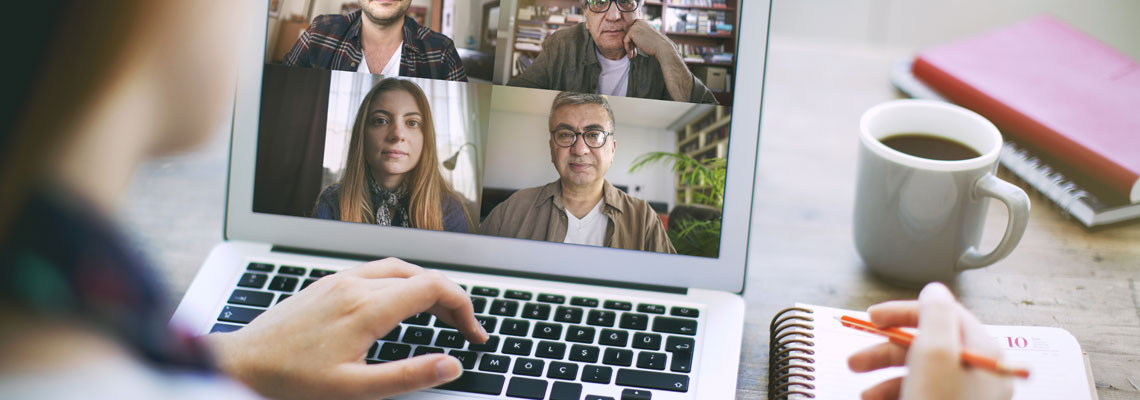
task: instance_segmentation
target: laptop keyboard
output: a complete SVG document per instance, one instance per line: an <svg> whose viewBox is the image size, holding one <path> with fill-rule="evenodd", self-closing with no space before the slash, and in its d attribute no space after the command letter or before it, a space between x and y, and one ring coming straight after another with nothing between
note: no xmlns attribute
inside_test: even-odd
<svg viewBox="0 0 1140 400"><path fill-rule="evenodd" d="M366 357L367 363L382 363L430 353L446 353L460 360L465 370L460 378L437 389L528 399L573 399L600 400L617 398L590 394L591 384L622 386L621 399L651 399L654 392L688 393L699 315L696 308L568 295L545 291L539 292L481 285L460 285L470 293L476 317L491 337L485 344L469 343L457 330L425 312L409 317L372 346ZM248 323L268 308L334 271L321 269L253 262L248 265L219 315L210 333L233 331Z"/></svg>

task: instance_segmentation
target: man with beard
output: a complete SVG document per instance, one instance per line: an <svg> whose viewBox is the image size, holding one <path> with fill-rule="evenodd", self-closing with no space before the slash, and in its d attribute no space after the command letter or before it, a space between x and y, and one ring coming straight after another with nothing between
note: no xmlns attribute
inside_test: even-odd
<svg viewBox="0 0 1140 400"><path fill-rule="evenodd" d="M664 35L639 17L642 0L585 0L586 23L558 30L544 41L543 50L530 67L517 77L509 81L507 85L543 89L701 103L718 104L712 92L692 74L672 42Z"/></svg>
<svg viewBox="0 0 1140 400"><path fill-rule="evenodd" d="M345 15L324 15L317 17L284 58L284 65L378 74L388 77L399 76L461 81L467 81L465 69L451 39L420 25L412 17L405 16L412 0L358 0L361 10Z"/></svg>
<svg viewBox="0 0 1140 400"><path fill-rule="evenodd" d="M617 144L614 134L615 120L608 102L602 95L562 92L554 99L549 119L551 160L560 176L558 180L543 186L519 190L494 209L481 225L480 232L489 235L670 253L676 253L658 217L646 201L634 198L617 189L604 178L613 160Z"/></svg>

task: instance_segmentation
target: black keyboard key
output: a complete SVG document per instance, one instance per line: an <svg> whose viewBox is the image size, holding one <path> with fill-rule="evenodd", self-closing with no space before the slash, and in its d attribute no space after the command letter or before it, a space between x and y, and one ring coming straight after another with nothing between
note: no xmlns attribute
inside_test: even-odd
<svg viewBox="0 0 1140 400"><path fill-rule="evenodd" d="M577 297L572 297L570 303L572 305L586 307L597 307L599 303L598 299L593 298Z"/></svg>
<svg viewBox="0 0 1140 400"><path fill-rule="evenodd" d="M586 324L597 326L612 327L613 326L616 318L616 313L612 311L596 310L590 310L587 317Z"/></svg>
<svg viewBox="0 0 1140 400"><path fill-rule="evenodd" d="M567 334L565 340L573 342L586 343L593 343L595 334L595 328L574 325L568 328Z"/></svg>
<svg viewBox="0 0 1140 400"><path fill-rule="evenodd" d="M653 331L660 332L682 334L692 336L696 334L697 325L697 321L692 319L684 319L659 316L654 319L653 324Z"/></svg>
<svg viewBox="0 0 1140 400"><path fill-rule="evenodd" d="M230 322L247 324L263 312L265 310L233 306L225 306L219 315L217 319L223 322Z"/></svg>
<svg viewBox="0 0 1140 400"><path fill-rule="evenodd" d="M629 333L625 331L610 329L603 329L597 343L604 345L620 347L624 347L627 345Z"/></svg>
<svg viewBox="0 0 1140 400"><path fill-rule="evenodd" d="M408 327L403 337L403 342L411 344L426 345L431 343L434 335L434 329L412 326Z"/></svg>
<svg viewBox="0 0 1140 400"><path fill-rule="evenodd" d="M563 343L547 341L540 341L535 352L535 357L561 360L565 355L567 345Z"/></svg>
<svg viewBox="0 0 1140 400"><path fill-rule="evenodd" d="M418 356L426 354L433 354L437 353L441 354L445 353L445 350L441 348L425 346L419 346L414 350L413 356Z"/></svg>
<svg viewBox="0 0 1140 400"><path fill-rule="evenodd" d="M274 270L275 266L271 264L265 263L252 262L247 266L247 270L251 271L266 272L271 272Z"/></svg>
<svg viewBox="0 0 1140 400"><path fill-rule="evenodd" d="M401 360L409 357L411 353L411 346L397 343L384 343L381 347L377 358L388 361Z"/></svg>
<svg viewBox="0 0 1140 400"><path fill-rule="evenodd" d="M662 336L658 334L637 332L634 336L632 345L634 348L650 350L658 350L661 348L662 340Z"/></svg>
<svg viewBox="0 0 1140 400"><path fill-rule="evenodd" d="M325 276L331 275L336 272L331 270L317 269L311 269L309 276L313 278L317 278L318 279Z"/></svg>
<svg viewBox="0 0 1140 400"><path fill-rule="evenodd" d="M546 397L547 382L543 380L529 379L527 378L513 377L510 382L507 389L507 397L542 400Z"/></svg>
<svg viewBox="0 0 1140 400"><path fill-rule="evenodd" d="M227 302L231 304L256 306L261 307L267 307L273 302L274 294L270 293L236 289L231 295Z"/></svg>
<svg viewBox="0 0 1140 400"><path fill-rule="evenodd" d="M535 325L533 336L536 338L557 340L561 338L562 326L558 324L540 322Z"/></svg>
<svg viewBox="0 0 1140 400"><path fill-rule="evenodd" d="M670 314L674 316L679 316L693 318L697 318L699 315L699 310L693 308L681 307L673 306L671 310Z"/></svg>
<svg viewBox="0 0 1140 400"><path fill-rule="evenodd" d="M435 343L436 346L460 349L466 345L466 340L459 332L450 330L441 330L437 336Z"/></svg>
<svg viewBox="0 0 1140 400"><path fill-rule="evenodd" d="M489 312L490 314L504 316L513 317L518 313L519 304L517 301L509 300L494 300L491 304Z"/></svg>
<svg viewBox="0 0 1140 400"><path fill-rule="evenodd" d="M583 309L579 308L560 306L556 310L554 319L558 322L572 323L575 324L581 323L583 315Z"/></svg>
<svg viewBox="0 0 1140 400"><path fill-rule="evenodd" d="M474 310L474 313L479 314L484 313L487 305L487 299L483 297L472 297L471 299Z"/></svg>
<svg viewBox="0 0 1140 400"><path fill-rule="evenodd" d="M215 323L211 329L209 333L217 333L232 332L237 330L242 327L239 325L224 324L220 323Z"/></svg>
<svg viewBox="0 0 1140 400"><path fill-rule="evenodd" d="M547 304L533 303L527 303L523 308L522 317L525 318L539 320L548 320L551 312L551 306Z"/></svg>
<svg viewBox="0 0 1140 400"><path fill-rule="evenodd" d="M574 381L577 379L578 368L579 368L578 364L561 362L551 362L547 375L548 378Z"/></svg>
<svg viewBox="0 0 1140 400"><path fill-rule="evenodd" d="M564 295L544 294L539 294L538 299L536 299L540 302L556 304L561 304L565 303L566 299Z"/></svg>
<svg viewBox="0 0 1140 400"><path fill-rule="evenodd" d="M553 382L549 400L580 400L583 386L577 383L561 382Z"/></svg>
<svg viewBox="0 0 1140 400"><path fill-rule="evenodd" d="M667 356L665 353L643 351L638 354L637 365L638 368L648 369L663 370L665 369L665 363Z"/></svg>
<svg viewBox="0 0 1140 400"><path fill-rule="evenodd" d="M497 297L499 294L499 289L483 287L479 286L472 287L471 293L475 295L493 297Z"/></svg>
<svg viewBox="0 0 1140 400"><path fill-rule="evenodd" d="M527 301L531 300L533 296L532 293L523 291L515 290L508 290L504 293L504 297L509 299L513 299Z"/></svg>
<svg viewBox="0 0 1140 400"><path fill-rule="evenodd" d="M462 364L464 369L468 369L469 370L474 368L476 363L477 353L469 351L459 350L451 350L448 354L453 357L457 358Z"/></svg>
<svg viewBox="0 0 1140 400"><path fill-rule="evenodd" d="M603 357L603 363L608 365L627 366L631 366L633 361L633 353L631 350L611 348L606 348Z"/></svg>
<svg viewBox="0 0 1140 400"><path fill-rule="evenodd" d="M664 314L666 309L663 305L649 304L639 304L637 310L642 313Z"/></svg>
<svg viewBox="0 0 1140 400"><path fill-rule="evenodd" d="M306 279L304 282L303 281L299 290L303 290L305 289L312 284L316 282L316 279Z"/></svg>
<svg viewBox="0 0 1140 400"><path fill-rule="evenodd" d="M430 323L432 315L426 312L421 312L403 321L404 323L409 324L415 325L426 326Z"/></svg>
<svg viewBox="0 0 1140 400"><path fill-rule="evenodd" d="M286 292L293 292L297 286L298 282L299 282L297 278L281 276L280 275L273 278L269 285L268 289L271 290Z"/></svg>
<svg viewBox="0 0 1140 400"><path fill-rule="evenodd" d="M604 302L603 307L607 309L623 311L632 311L632 303L623 301L618 301L608 300Z"/></svg>
<svg viewBox="0 0 1140 400"><path fill-rule="evenodd" d="M483 371L501 373L505 373L509 370L510 357L491 354L485 354L480 362L479 369Z"/></svg>
<svg viewBox="0 0 1140 400"><path fill-rule="evenodd" d="M688 392L689 376L667 373L629 369L619 369L617 373L616 382L617 385L651 389L657 389L678 392Z"/></svg>
<svg viewBox="0 0 1140 400"><path fill-rule="evenodd" d="M468 348L470 350L482 352L490 352L492 353L498 351L498 345L500 340L498 336L490 335L487 341L483 344L479 344L471 343Z"/></svg>
<svg viewBox="0 0 1140 400"><path fill-rule="evenodd" d="M571 347L569 360L582 362L595 363L598 361L600 353L600 348L595 346L589 346L576 344Z"/></svg>
<svg viewBox="0 0 1140 400"><path fill-rule="evenodd" d="M482 326L487 333L494 333L498 321L496 317L488 316L476 316L476 318Z"/></svg>
<svg viewBox="0 0 1140 400"><path fill-rule="evenodd" d="M642 389L627 389L629 388L623 390L621 400L650 400L652 399L650 391Z"/></svg>
<svg viewBox="0 0 1140 400"><path fill-rule="evenodd" d="M503 375L489 374L469 371L465 371L460 377L453 381L438 387L440 389L483 394L498 396L502 393L506 379Z"/></svg>
<svg viewBox="0 0 1140 400"><path fill-rule="evenodd" d="M507 338L504 342L501 352L509 354L528 356L530 355L533 343L530 339L511 338Z"/></svg>
<svg viewBox="0 0 1140 400"><path fill-rule="evenodd" d="M545 365L545 362L541 360L528 358L520 358L515 359L513 371L512 371L514 375L536 376L541 376L543 370Z"/></svg>
<svg viewBox="0 0 1140 400"><path fill-rule="evenodd" d="M306 270L303 267L287 266L282 265L278 270L278 273L281 274L294 275L301 276L305 275Z"/></svg>
<svg viewBox="0 0 1140 400"><path fill-rule="evenodd" d="M511 319L504 319L499 332L504 335L521 336L526 336L529 334L530 322L525 320Z"/></svg>
<svg viewBox="0 0 1140 400"><path fill-rule="evenodd" d="M397 341L401 332L401 328L398 324L380 340L387 341Z"/></svg>
<svg viewBox="0 0 1140 400"><path fill-rule="evenodd" d="M585 400L616 400L612 397L606 396L588 395L585 398Z"/></svg>
<svg viewBox="0 0 1140 400"><path fill-rule="evenodd" d="M250 288L259 289L263 288L265 284L268 279L268 275L264 274L256 273L244 273L240 279L237 285L243 287Z"/></svg>
<svg viewBox="0 0 1140 400"><path fill-rule="evenodd" d="M582 375L581 380L584 382L609 384L613 373L612 368L608 367L591 365L587 365L582 368Z"/></svg>
<svg viewBox="0 0 1140 400"><path fill-rule="evenodd" d="M695 339L675 336L670 336L666 341L665 351L670 352L694 352Z"/></svg>
<svg viewBox="0 0 1140 400"><path fill-rule="evenodd" d="M624 329L640 330L644 330L648 329L649 316L645 314L627 313L623 313L620 319L619 326Z"/></svg>
<svg viewBox="0 0 1140 400"><path fill-rule="evenodd" d="M280 303L290 297L292 296L289 294L280 294L275 304Z"/></svg>
<svg viewBox="0 0 1140 400"><path fill-rule="evenodd" d="M674 352L672 355L672 360L670 364L670 370L674 372L686 373L691 372L693 353L691 352Z"/></svg>

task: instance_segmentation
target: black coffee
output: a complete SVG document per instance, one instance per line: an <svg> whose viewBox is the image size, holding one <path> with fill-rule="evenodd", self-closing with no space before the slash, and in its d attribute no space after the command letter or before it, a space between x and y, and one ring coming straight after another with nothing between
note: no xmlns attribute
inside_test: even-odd
<svg viewBox="0 0 1140 400"><path fill-rule="evenodd" d="M950 161L964 160L979 157L981 154L975 150L961 143L948 139L923 133L902 133L889 136L880 140L885 145L897 151L917 157L935 160Z"/></svg>

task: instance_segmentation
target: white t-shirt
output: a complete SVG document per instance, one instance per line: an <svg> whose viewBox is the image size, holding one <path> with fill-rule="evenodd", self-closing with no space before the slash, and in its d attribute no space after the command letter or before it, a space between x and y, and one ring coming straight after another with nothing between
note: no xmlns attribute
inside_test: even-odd
<svg viewBox="0 0 1140 400"><path fill-rule="evenodd" d="M592 245L597 246L603 246L608 223L608 217L601 212L605 200L600 200L587 215L580 219L573 215L569 210L565 210L568 222L567 230L564 243Z"/></svg>
<svg viewBox="0 0 1140 400"><path fill-rule="evenodd" d="M596 51L597 58L602 68L602 71L599 77L597 89L597 94L617 96L626 96L627 94L630 65L630 61L628 57L622 57L618 60L611 60L605 57L599 52Z"/></svg>
<svg viewBox="0 0 1140 400"><path fill-rule="evenodd" d="M381 72L379 74L385 77L399 76L399 67L402 54L403 41L398 46L395 52ZM371 74L365 55L362 53L362 58L357 72Z"/></svg>

